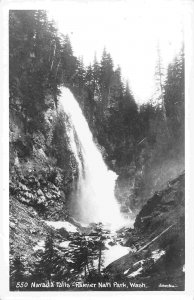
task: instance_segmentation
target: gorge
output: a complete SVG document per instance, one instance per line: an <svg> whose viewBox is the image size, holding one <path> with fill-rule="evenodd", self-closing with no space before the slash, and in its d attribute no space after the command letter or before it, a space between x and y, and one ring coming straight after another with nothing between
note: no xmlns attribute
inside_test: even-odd
<svg viewBox="0 0 194 300"><path fill-rule="evenodd" d="M110 53L105 48L100 60L95 58L91 65L85 66L81 58L75 57L69 36L59 33L53 21L48 20L46 10L12 10L9 15L9 60L9 185L10 267L10 290L15 291L30 290L31 282L36 282L41 292L47 282L59 282L63 280L67 285L62 287L54 285L50 290L80 290L74 283L79 282L84 286L94 286L96 282L101 282L105 290L109 290L105 283L112 282L124 283L123 288L111 286L110 290L138 290L138 286L144 281L146 290L169 290L164 287L170 285L173 290L184 290L184 89L184 46L169 65L164 79L158 62L155 80L162 79L162 88L157 98L153 98L141 105L137 104L129 85L123 78L121 67L115 66ZM27 282L28 287L17 286L17 282Z"/></svg>

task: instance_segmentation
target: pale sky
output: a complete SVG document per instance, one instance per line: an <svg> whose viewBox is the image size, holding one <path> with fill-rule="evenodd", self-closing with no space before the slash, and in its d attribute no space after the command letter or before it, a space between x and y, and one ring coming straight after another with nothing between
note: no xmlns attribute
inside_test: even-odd
<svg viewBox="0 0 194 300"><path fill-rule="evenodd" d="M154 91L154 76L156 61L157 43L160 44L162 60L165 68L179 50L183 39L184 1L174 0L130 0L104 1L100 0L96 1L69 1L64 1L61 4L53 5L49 11L49 15L54 19L60 32L65 34L69 34L74 52L75 56L83 56L84 63L87 65L93 61L95 52L100 60L104 46L110 52L115 66L120 65L122 72L123 78L128 80L137 102L141 103L148 100L152 95Z"/></svg>

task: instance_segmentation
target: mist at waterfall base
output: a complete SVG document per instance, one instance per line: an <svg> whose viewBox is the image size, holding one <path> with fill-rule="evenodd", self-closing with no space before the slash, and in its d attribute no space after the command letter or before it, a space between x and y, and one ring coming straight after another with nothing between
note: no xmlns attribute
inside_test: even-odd
<svg viewBox="0 0 194 300"><path fill-rule="evenodd" d="M59 101L59 110L65 112L69 119L70 125L67 130L70 146L76 160L79 174L73 192L72 190L71 208L72 214L75 219L83 224L96 223L101 222L115 228L123 226L125 221L120 212L119 205L114 195L115 183L117 176L113 171L108 170L100 152L93 141L93 137L86 120L78 103L69 89L63 87L61 90L61 95Z"/></svg>

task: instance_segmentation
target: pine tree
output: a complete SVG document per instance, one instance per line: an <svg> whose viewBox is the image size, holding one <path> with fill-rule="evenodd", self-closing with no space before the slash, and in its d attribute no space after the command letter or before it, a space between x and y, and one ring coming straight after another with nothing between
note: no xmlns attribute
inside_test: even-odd
<svg viewBox="0 0 194 300"><path fill-rule="evenodd" d="M111 107L117 110L118 111L123 98L124 89L121 77L121 69L119 66L114 72L112 77L112 81L110 87L110 92L108 102L108 107Z"/></svg>
<svg viewBox="0 0 194 300"><path fill-rule="evenodd" d="M156 67L155 76L157 92L158 93L157 100L158 103L157 104L160 108L161 106L161 111L163 119L164 125L164 129L166 136L167 139L171 138L170 137L170 132L168 126L168 121L167 117L166 108L164 97L164 89L165 81L164 70L162 64L162 56L161 58L159 43L157 46L157 57L158 59Z"/></svg>
<svg viewBox="0 0 194 300"><path fill-rule="evenodd" d="M73 84L75 87L80 89L84 87L85 81L86 71L83 61L83 57L81 57L77 59L76 69L75 74L73 78Z"/></svg>
<svg viewBox="0 0 194 300"><path fill-rule="evenodd" d="M10 11L10 89L10 109L12 107L18 111L23 118L23 120L26 132L39 128L43 129L43 113L47 107L45 103L45 96L46 88L48 88L48 79L50 74L49 53L50 55L49 41L55 34L55 32L50 32L48 28L48 20L44 11L37 11ZM16 98L21 106L16 105Z"/></svg>
<svg viewBox="0 0 194 300"><path fill-rule="evenodd" d="M164 91L164 98L166 109L167 116L172 135L176 139L183 138L184 134L184 117L185 113L184 108L184 95L185 87L184 64L184 49L183 46L179 54L169 66L168 68L167 77L165 84Z"/></svg>
<svg viewBox="0 0 194 300"><path fill-rule="evenodd" d="M61 274L65 275L66 269L66 263L64 258L59 255L59 253L54 244L53 237L52 233L49 233L46 238L45 244L45 248L44 252L41 251L37 253L37 260L34 267L33 277L37 282L40 281L40 282L51 281L60 278Z"/></svg>
<svg viewBox="0 0 194 300"><path fill-rule="evenodd" d="M48 95L52 95L57 106L57 97L59 94L59 85L70 83L75 72L77 60L73 55L71 44L68 36L60 36L53 21L49 21L45 11L41 10L29 10L25 11L10 11L10 41L9 45L10 61L9 65L10 67L10 110L17 111L24 124L26 134L41 130L44 134L44 113L48 108L48 104L45 100Z"/></svg>
<svg viewBox="0 0 194 300"><path fill-rule="evenodd" d="M19 285L16 284L24 281L26 281L25 270L25 268L21 258L19 255L16 255L11 262L10 267L10 286L11 290L16 290L18 288L19 290Z"/></svg>
<svg viewBox="0 0 194 300"><path fill-rule="evenodd" d="M101 89L102 99L102 108L103 110L107 108L110 94L110 89L113 78L114 73L113 66L113 62L111 56L106 50L105 48L104 48L101 61L100 64L100 81L99 79Z"/></svg>
<svg viewBox="0 0 194 300"><path fill-rule="evenodd" d="M136 124L138 121L138 108L133 95L132 94L130 90L128 82L127 81L126 86L124 92L123 100L121 106L122 115L123 125L126 130L127 133L128 131L129 136L134 135L136 126Z"/></svg>
<svg viewBox="0 0 194 300"><path fill-rule="evenodd" d="M77 61L74 55L73 56L73 51L70 39L68 35L61 35L61 39L60 37L61 43L61 70L60 68L61 74L61 80L64 84L68 84L72 83L74 77L76 73Z"/></svg>
<svg viewBox="0 0 194 300"><path fill-rule="evenodd" d="M74 240L72 244L70 244L70 247L74 248L73 249L70 256L71 261L70 262L70 268L73 268L75 274L80 274L84 269L85 273L85 277L90 271L89 266L89 250L87 246L87 242L84 236L78 235Z"/></svg>

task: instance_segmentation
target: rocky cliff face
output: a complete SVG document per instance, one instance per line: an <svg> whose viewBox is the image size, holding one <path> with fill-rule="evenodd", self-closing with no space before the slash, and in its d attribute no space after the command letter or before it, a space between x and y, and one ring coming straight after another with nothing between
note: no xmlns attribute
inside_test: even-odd
<svg viewBox="0 0 194 300"><path fill-rule="evenodd" d="M33 263L34 248L40 240L45 240L48 230L48 226L38 217L38 213L31 207L25 205L14 199L10 199L10 224L9 222L10 228L10 262L12 263L13 257L18 255L24 258L24 263L28 268L30 263Z"/></svg>
<svg viewBox="0 0 194 300"><path fill-rule="evenodd" d="M137 216L134 225L134 229L125 229L125 245L131 247L131 251L126 255L109 265L106 270L116 278L123 278L124 281L132 281L145 284L144 290L184 290L184 253L185 241L184 234L185 234L184 225L184 173L177 178L169 182L166 188L153 196L142 209Z"/></svg>
<svg viewBox="0 0 194 300"><path fill-rule="evenodd" d="M68 208L70 199L70 195L77 173L77 168L72 154L69 147L64 121L55 108L53 99L49 97L50 105L44 116L43 130L36 131L32 128L31 132L25 130L23 116L15 111L10 110L10 203L10 270L12 270L13 261L17 256L20 257L25 268L25 276L28 277L34 263L37 259L35 253L43 248L47 236L52 230L44 221L68 220L69 216Z"/></svg>
<svg viewBox="0 0 194 300"><path fill-rule="evenodd" d="M70 194L77 175L77 167L72 153L70 148L65 126L68 122L68 117L64 121L65 116L61 116L54 106L54 100L49 97L50 105L44 116L43 130L39 131L25 132L23 120L21 114L17 115L14 111L10 111L10 197L10 201L18 201L32 208L44 219L52 220L65 219L68 215L68 204L70 200Z"/></svg>
<svg viewBox="0 0 194 300"><path fill-rule="evenodd" d="M42 130L26 131L22 115L16 113L12 110L10 114L10 261L12 266L14 259L17 255L21 257L26 271L32 270L36 259L34 253L43 250L47 234L52 231L57 245L66 240L68 234L67 230L57 231L50 228L45 221L69 221L77 226L71 217L68 209L72 190L78 174L76 163L70 147L67 133L68 123L68 117L60 114L56 109L53 100L49 98L49 107L44 116ZM130 282L134 283L131 289L139 289L138 284L143 284L142 288L146 290L184 290L184 173L165 184L166 180L174 175L161 169L162 177L154 173L152 183L158 178L158 183L152 187L152 191L157 190L158 186L163 186L160 192L156 192L146 203L139 191L147 188L143 185L146 181L142 174L146 174L144 162L139 154L137 163L133 161L128 165L118 167L116 161L111 161L110 167L119 175L117 181L115 193L121 205L123 213L132 219L137 214L133 229L123 229L117 233L117 242L132 249L129 253L107 266L105 270L108 280L114 280L128 284ZM98 144L97 138L96 143L106 161L110 160L109 154L104 147ZM172 168L177 175L183 166L179 163L180 169L176 170L173 163ZM27 272L25 276L31 276ZM76 238L72 236L72 241Z"/></svg>

